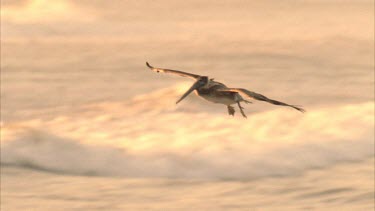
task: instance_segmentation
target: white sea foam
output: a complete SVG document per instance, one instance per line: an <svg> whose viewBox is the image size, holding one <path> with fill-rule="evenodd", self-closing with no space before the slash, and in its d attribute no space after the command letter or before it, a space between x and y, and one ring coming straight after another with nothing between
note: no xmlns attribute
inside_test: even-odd
<svg viewBox="0 0 375 211"><path fill-rule="evenodd" d="M234 118L227 116L225 108L220 107L209 112L198 112L194 105L185 110L167 109L165 95L171 99L180 94L179 87L156 92L144 97L139 97L123 103L106 103L82 108L85 112L54 118L50 120L33 120L10 125L4 124L2 128L2 143L1 164L26 167L59 173L110 176L151 177L203 178L210 179L228 178L237 179L250 179L274 176L283 176L294 175L310 169L324 167L341 162L351 162L360 161L374 155L373 148L374 105L372 102L352 105L339 105L326 108L312 108L304 115L287 108L277 106L275 110L253 114L247 119L242 119L239 115ZM153 98L153 103L147 99Z"/></svg>

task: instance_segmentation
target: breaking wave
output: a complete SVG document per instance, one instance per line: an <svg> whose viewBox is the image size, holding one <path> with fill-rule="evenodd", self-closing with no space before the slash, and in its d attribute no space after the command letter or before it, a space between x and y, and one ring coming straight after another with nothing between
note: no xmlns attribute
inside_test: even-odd
<svg viewBox="0 0 375 211"><path fill-rule="evenodd" d="M325 167L343 162L356 162L374 156L374 102L349 105L340 105L323 108L312 108L304 115L285 108L274 107L276 110L254 113L247 119L227 116L226 111L219 110L203 111L196 109L195 98L190 98L191 104L176 108L170 108L176 95L180 95L180 87L158 91L150 96L140 96L127 102L105 103L83 107L82 111L68 115L60 116L47 120L33 119L33 120L3 125L1 136L1 166L9 166L24 167L57 173L83 175L141 177L194 178L207 179L254 179L266 177L295 175L310 169Z"/></svg>

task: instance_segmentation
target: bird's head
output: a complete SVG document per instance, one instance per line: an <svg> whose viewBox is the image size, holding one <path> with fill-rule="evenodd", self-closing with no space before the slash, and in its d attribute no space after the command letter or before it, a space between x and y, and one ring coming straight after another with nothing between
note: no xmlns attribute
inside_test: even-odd
<svg viewBox="0 0 375 211"><path fill-rule="evenodd" d="M177 104L190 94L192 92L195 90L205 86L208 85L209 81L209 78L206 76L202 76L200 77L199 77L195 83L191 86L188 91L184 93L184 95L175 103Z"/></svg>

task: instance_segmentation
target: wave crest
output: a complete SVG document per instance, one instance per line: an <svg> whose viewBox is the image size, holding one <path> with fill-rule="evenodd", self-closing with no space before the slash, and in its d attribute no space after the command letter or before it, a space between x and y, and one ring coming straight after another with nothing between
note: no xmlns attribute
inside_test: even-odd
<svg viewBox="0 0 375 211"><path fill-rule="evenodd" d="M247 120L209 114L195 113L189 114L176 112L137 119L137 117L120 119L96 117L87 118L87 116L58 118L49 122L37 121L22 123L28 127L2 126L2 143L1 164L26 167L60 173L108 176L149 177L254 179L264 177L293 175L314 168L323 167L342 162L360 161L373 156L374 139L373 135L374 119L374 103L351 105L311 110L305 115L277 110L253 115Z"/></svg>

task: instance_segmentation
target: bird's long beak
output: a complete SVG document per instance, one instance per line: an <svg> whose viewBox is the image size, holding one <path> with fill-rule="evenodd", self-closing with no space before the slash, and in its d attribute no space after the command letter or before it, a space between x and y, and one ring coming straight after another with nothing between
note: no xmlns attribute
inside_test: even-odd
<svg viewBox="0 0 375 211"><path fill-rule="evenodd" d="M196 89L204 85L201 84L201 81L198 80L198 81L194 83L186 93L184 93L184 95L175 103L177 104L190 94L192 92Z"/></svg>

